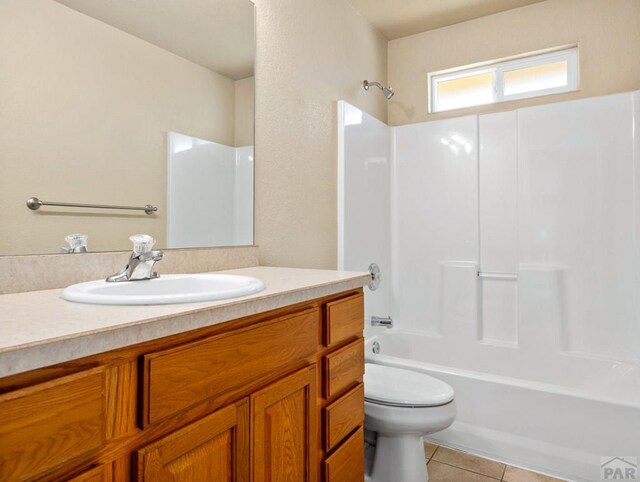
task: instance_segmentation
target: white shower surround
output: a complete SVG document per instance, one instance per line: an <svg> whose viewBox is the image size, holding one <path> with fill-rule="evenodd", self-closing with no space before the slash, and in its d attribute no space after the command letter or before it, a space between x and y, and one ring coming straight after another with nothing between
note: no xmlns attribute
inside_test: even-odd
<svg viewBox="0 0 640 482"><path fill-rule="evenodd" d="M167 246L171 248L248 245L253 244L253 201L254 187L253 168L254 150L253 146L234 147L174 132L168 132L167 137L168 152L167 157L168 172L167 179Z"/></svg>
<svg viewBox="0 0 640 482"><path fill-rule="evenodd" d="M418 368L450 382L456 390L461 414L452 428L435 435L438 441L520 465L578 480L599 479L600 456L640 456L640 321L640 95L636 92L552 104L480 116L469 116L391 128L343 102L339 106L339 268L364 270L371 261L390 259L380 291L367 293L367 315L393 315L396 328L382 334L387 353L430 365ZM506 277L478 278L477 271ZM523 416L533 413L530 424Z"/></svg>

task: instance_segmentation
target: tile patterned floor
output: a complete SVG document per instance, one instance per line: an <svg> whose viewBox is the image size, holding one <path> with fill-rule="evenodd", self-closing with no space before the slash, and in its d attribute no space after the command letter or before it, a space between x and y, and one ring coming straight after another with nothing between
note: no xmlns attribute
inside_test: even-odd
<svg viewBox="0 0 640 482"><path fill-rule="evenodd" d="M510 466L477 456L425 442L424 448L429 470L429 482L494 482L498 481L509 482L557 482L562 480Z"/></svg>

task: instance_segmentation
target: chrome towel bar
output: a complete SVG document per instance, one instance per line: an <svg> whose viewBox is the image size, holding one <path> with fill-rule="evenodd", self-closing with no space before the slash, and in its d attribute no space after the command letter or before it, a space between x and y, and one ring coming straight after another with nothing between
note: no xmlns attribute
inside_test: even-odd
<svg viewBox="0 0 640 482"><path fill-rule="evenodd" d="M95 204L73 203L54 202L41 200L36 197L30 197L26 203L28 208L32 210L37 210L42 206L54 206L78 208L105 209L132 210L144 211L147 215L151 215L158 210L158 208L149 204L140 207L136 206L103 205Z"/></svg>
<svg viewBox="0 0 640 482"><path fill-rule="evenodd" d="M487 279L506 280L517 280L518 278L517 273L507 273L487 272L478 272L478 277Z"/></svg>

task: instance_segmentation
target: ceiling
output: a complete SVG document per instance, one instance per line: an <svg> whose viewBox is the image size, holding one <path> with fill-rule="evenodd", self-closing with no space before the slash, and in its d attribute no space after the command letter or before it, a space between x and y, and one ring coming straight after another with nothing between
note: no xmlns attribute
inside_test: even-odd
<svg viewBox="0 0 640 482"><path fill-rule="evenodd" d="M249 0L157 0L56 0L58 2L216 72L235 80L252 76L255 53L254 26L254 4Z"/></svg>
<svg viewBox="0 0 640 482"><path fill-rule="evenodd" d="M540 2L545 0L380 0L348 0L356 10L360 12L367 20L389 40L400 38L429 30L435 29L531 4Z"/></svg>

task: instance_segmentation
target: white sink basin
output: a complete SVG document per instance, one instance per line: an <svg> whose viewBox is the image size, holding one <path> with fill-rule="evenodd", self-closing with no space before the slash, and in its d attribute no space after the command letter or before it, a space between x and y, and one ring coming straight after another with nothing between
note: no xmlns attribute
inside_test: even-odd
<svg viewBox="0 0 640 482"><path fill-rule="evenodd" d="M115 282L108 282L101 280L82 283L72 285L63 290L62 298L69 301L94 304L125 305L152 305L195 302L219 300L249 295L262 291L265 287L264 283L260 280L252 277L236 275L211 273L205 274L163 275L156 279L135 281Z"/></svg>

